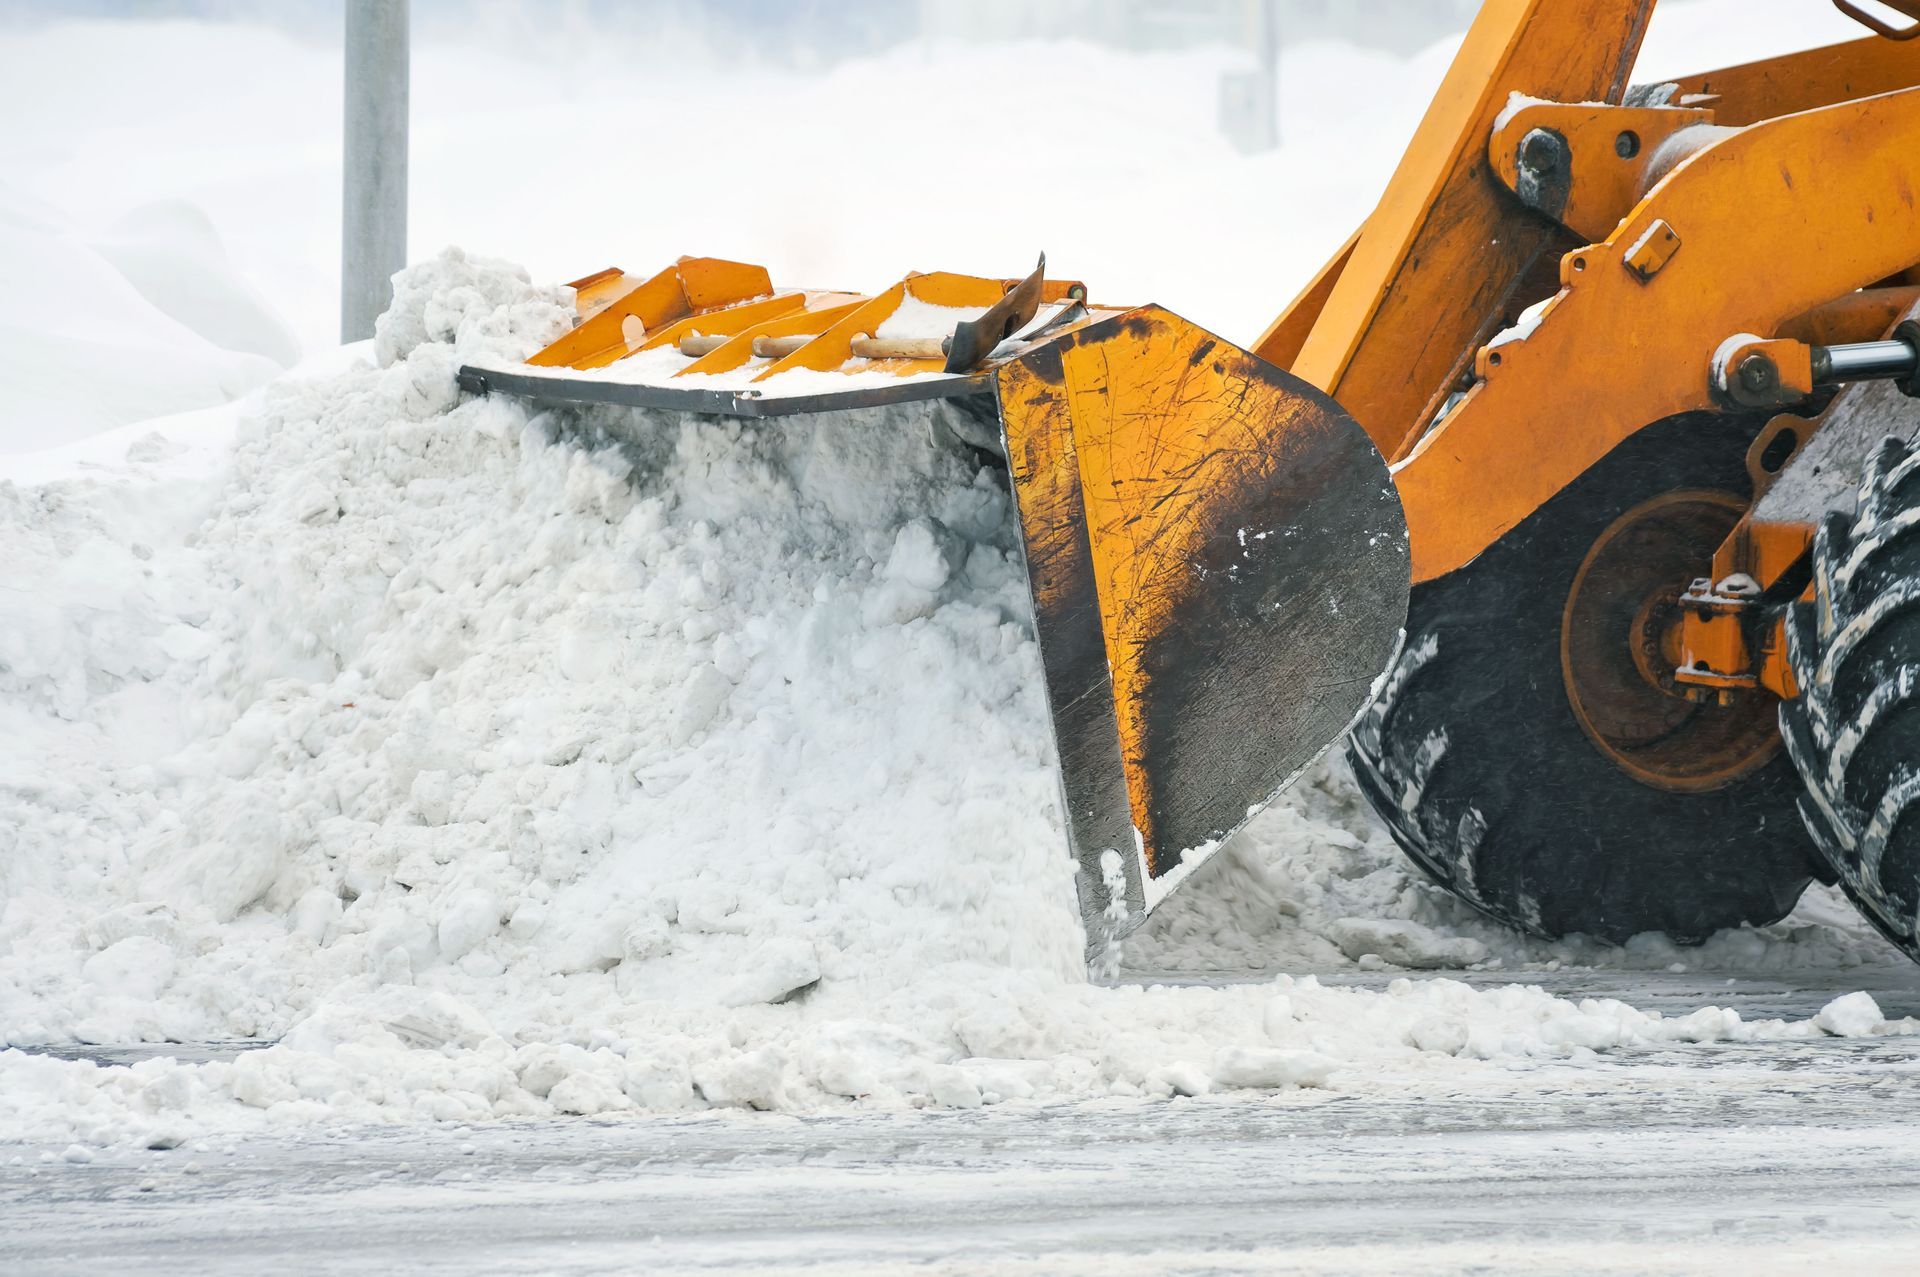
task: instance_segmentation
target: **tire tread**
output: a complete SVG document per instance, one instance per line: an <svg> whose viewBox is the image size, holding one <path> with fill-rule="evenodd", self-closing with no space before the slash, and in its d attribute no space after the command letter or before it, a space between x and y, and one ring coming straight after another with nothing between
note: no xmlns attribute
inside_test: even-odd
<svg viewBox="0 0 1920 1277"><path fill-rule="evenodd" d="M1813 601L1795 605L1787 621L1788 655L1801 695L1781 706L1782 733L1804 786L1799 808L1809 833L1849 897L1876 928L1909 956L1920 960L1920 566L1920 453L1898 438L1889 438L1870 456L1852 518L1829 514L1814 538Z"/></svg>

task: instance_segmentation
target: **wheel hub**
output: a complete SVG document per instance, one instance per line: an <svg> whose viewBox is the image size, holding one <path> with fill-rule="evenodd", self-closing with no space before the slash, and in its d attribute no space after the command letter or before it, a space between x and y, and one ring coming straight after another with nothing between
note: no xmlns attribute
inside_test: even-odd
<svg viewBox="0 0 1920 1277"><path fill-rule="evenodd" d="M1687 699L1686 692L1674 675L1681 659L1680 629L1683 614L1677 597L1668 585L1664 584L1649 593L1636 611L1630 626L1629 649L1642 680L1669 696Z"/></svg>
<svg viewBox="0 0 1920 1277"><path fill-rule="evenodd" d="M1728 492L1685 489L1661 495L1629 510L1599 535L1576 573L1561 620L1561 664L1568 700L1583 731L1604 756L1641 783L1665 790L1699 792L1720 788L1761 767L1780 746L1773 698L1756 692L1738 696L1728 705L1690 701L1672 675L1679 660L1680 593L1739 522L1746 504Z"/></svg>

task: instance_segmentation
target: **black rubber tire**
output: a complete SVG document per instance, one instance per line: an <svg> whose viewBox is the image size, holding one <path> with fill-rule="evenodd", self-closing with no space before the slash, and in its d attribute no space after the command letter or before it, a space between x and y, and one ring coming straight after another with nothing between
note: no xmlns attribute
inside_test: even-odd
<svg viewBox="0 0 1920 1277"><path fill-rule="evenodd" d="M1805 787L1800 806L1807 828L1849 897L1871 922L1910 957L1920 961L1920 740L1920 457L1898 439L1888 439L1870 459L1853 516L1829 515L1816 536L1814 551L1815 600L1795 606L1788 620L1789 655L1802 696L1781 706L1782 731Z"/></svg>
<svg viewBox="0 0 1920 1277"><path fill-rule="evenodd" d="M1362 790L1404 851L1440 885L1502 923L1549 939L1579 933L1617 943L1652 930L1692 944L1727 926L1773 922L1790 911L1819 865L1795 810L1798 782L1783 750L1737 781L1707 793L1682 793L1651 787L1623 771L1586 737L1567 698L1560 657L1560 625L1569 590L1588 549L1617 517L1649 498L1694 487L1747 496L1746 448L1761 423L1750 418L1691 413L1640 431L1465 568L1415 589L1404 649L1381 694L1350 735L1347 753Z"/></svg>

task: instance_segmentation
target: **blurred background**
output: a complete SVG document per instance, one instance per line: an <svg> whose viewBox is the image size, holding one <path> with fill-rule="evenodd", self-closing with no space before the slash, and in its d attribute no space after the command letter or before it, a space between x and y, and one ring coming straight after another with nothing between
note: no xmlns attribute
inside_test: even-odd
<svg viewBox="0 0 1920 1277"><path fill-rule="evenodd" d="M694 3L653 0L559 0L537 5L486 0L413 0L414 15L424 36L481 32L564 42L580 29L661 38L725 63L736 59L744 45L758 57L786 66L821 66L918 39L1087 39L1137 50L1243 39L1263 6L1274 9L1293 39L1332 37L1410 51L1468 23L1478 0L706 0ZM339 0L3 0L0 15L26 19L164 17L269 23L283 29L325 35L339 22Z"/></svg>
<svg viewBox="0 0 1920 1277"><path fill-rule="evenodd" d="M1046 250L1052 275L1085 279L1100 301L1159 302L1246 343L1370 210L1477 6L1472 0L639 0L413 0L410 257L453 245L522 263L538 278L563 281L611 264L647 273L688 252L764 262L784 284L877 289L915 268L1015 276ZM137 419L224 401L338 339L343 14L334 0L0 0L0 452L15 452ZM1858 35L1825 0L1664 0L1642 60L1642 80Z"/></svg>

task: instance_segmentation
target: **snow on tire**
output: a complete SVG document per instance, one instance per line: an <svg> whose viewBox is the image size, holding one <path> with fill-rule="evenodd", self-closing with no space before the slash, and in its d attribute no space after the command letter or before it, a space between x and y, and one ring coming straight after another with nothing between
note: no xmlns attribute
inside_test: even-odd
<svg viewBox="0 0 1920 1277"><path fill-rule="evenodd" d="M1806 788L1799 804L1806 826L1852 900L1876 927L1907 954L1920 961L1920 453L1890 437L1869 460L1853 518L1830 514L1817 534L1813 553L1815 598L1794 608L1787 621L1789 654L1801 695L1781 707L1782 734Z"/></svg>

